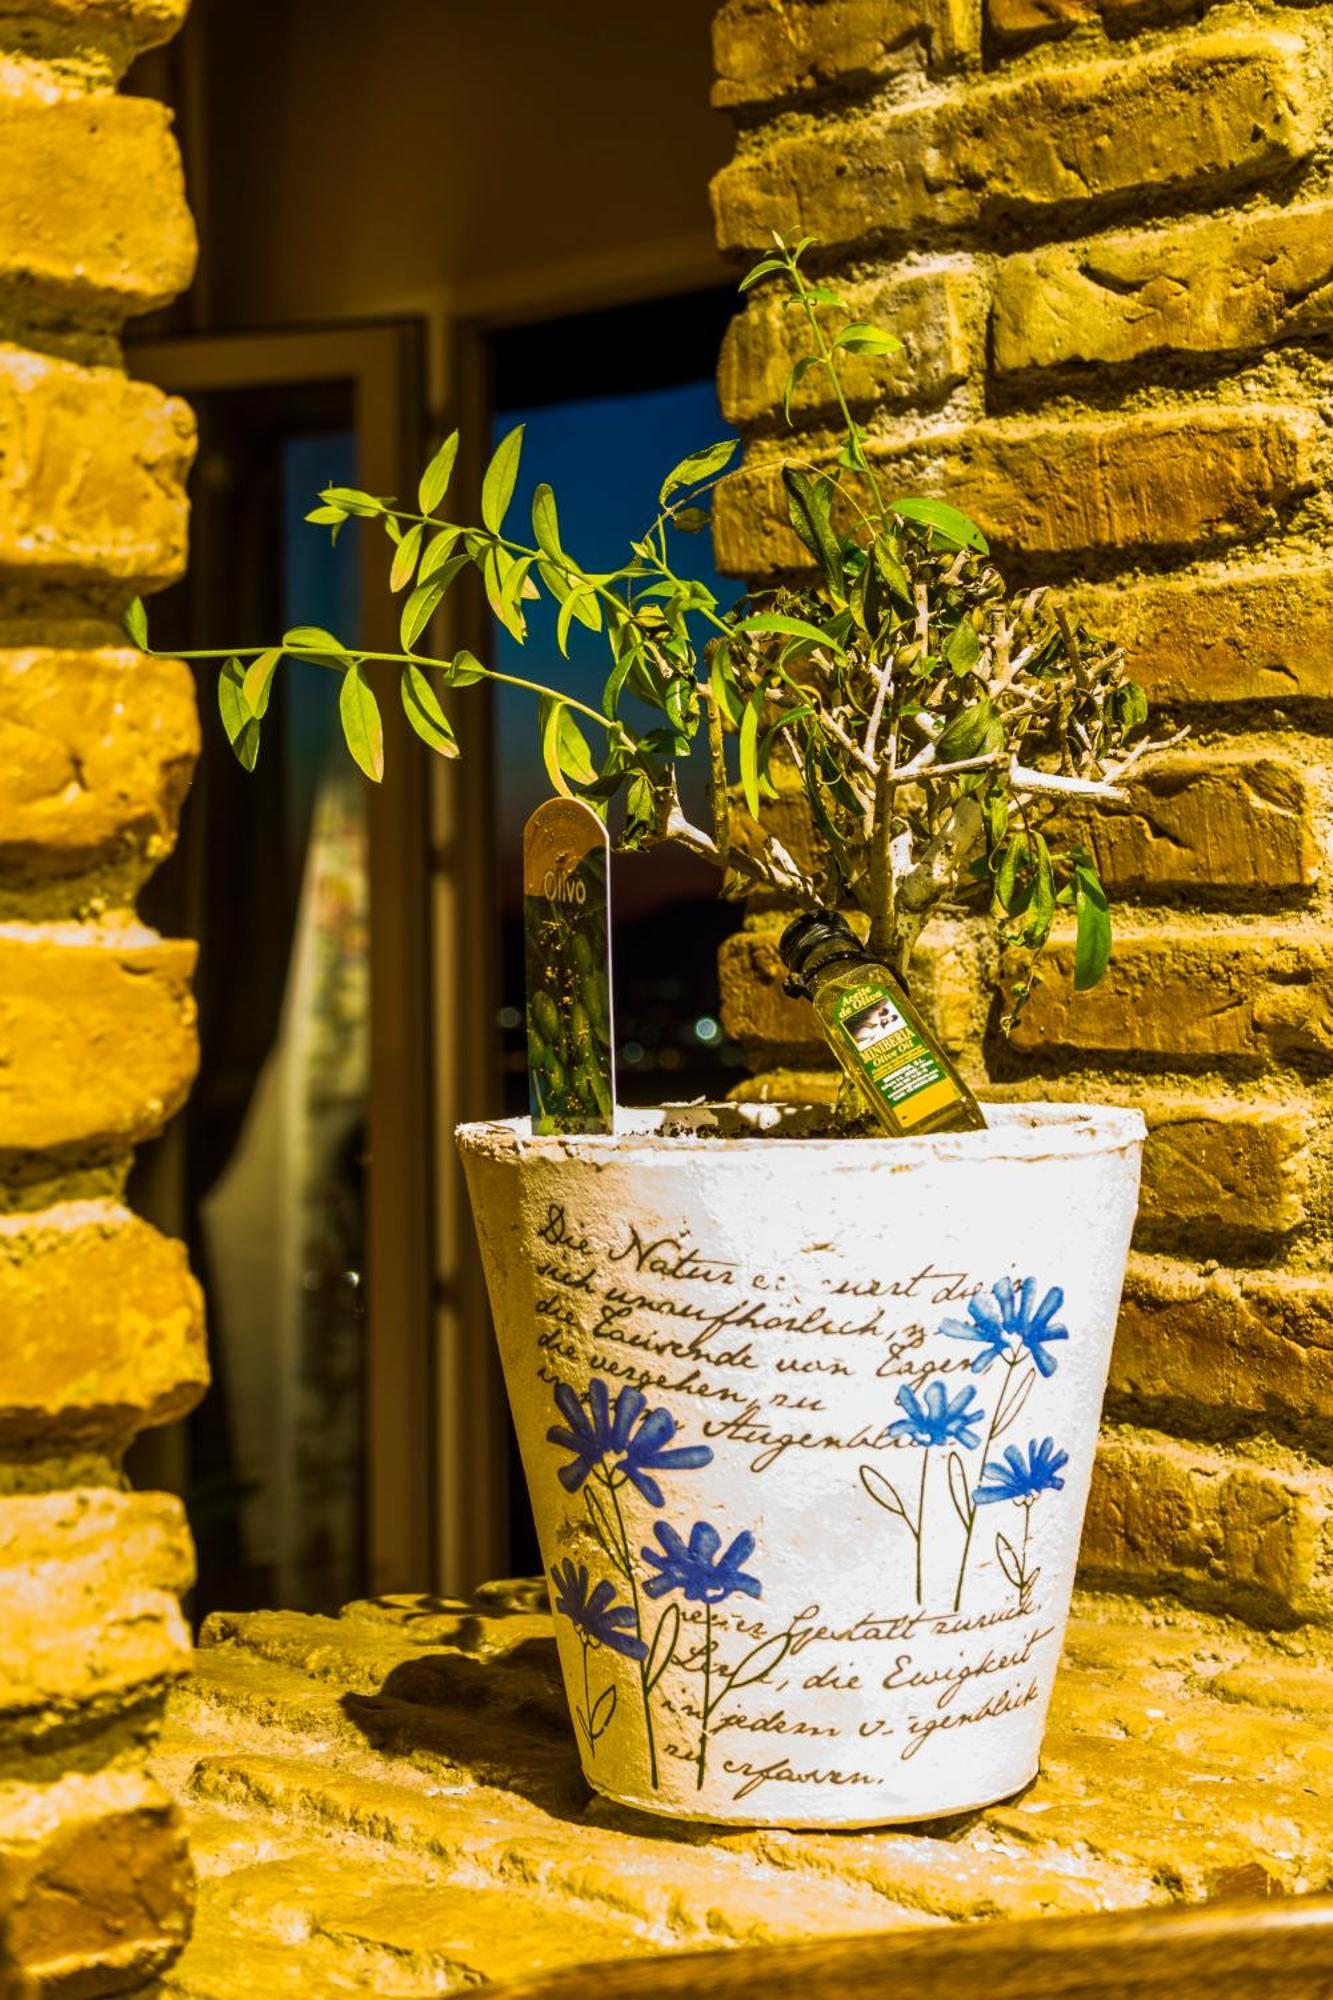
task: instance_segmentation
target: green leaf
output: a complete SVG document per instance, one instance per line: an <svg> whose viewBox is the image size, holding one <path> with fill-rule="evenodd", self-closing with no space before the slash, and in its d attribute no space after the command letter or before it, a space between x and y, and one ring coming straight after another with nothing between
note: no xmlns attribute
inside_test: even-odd
<svg viewBox="0 0 1333 2000"><path fill-rule="evenodd" d="M679 490L697 485L720 473L729 464L739 445L739 439L733 438L720 441L689 455L677 464L667 476L659 492L659 506L665 506L671 494Z"/></svg>
<svg viewBox="0 0 1333 2000"><path fill-rule="evenodd" d="M462 531L458 526L446 526L435 533L426 545L418 571L418 580L423 583L431 580L435 573L444 567Z"/></svg>
<svg viewBox="0 0 1333 2000"><path fill-rule="evenodd" d="M1026 890L1019 890L1019 868L1027 863L1029 855L1029 842L1026 834L1019 830L1007 841L994 874L993 900L995 909L1013 915L1026 905Z"/></svg>
<svg viewBox="0 0 1333 2000"><path fill-rule="evenodd" d="M419 507L423 514L431 514L443 498L447 490L459 449L459 434L457 429L447 437L422 474L418 490Z"/></svg>
<svg viewBox="0 0 1333 2000"><path fill-rule="evenodd" d="M549 484L542 483L535 489L532 505L532 522L535 541L545 555L555 561L562 560L563 553L560 542L557 509L553 490Z"/></svg>
<svg viewBox="0 0 1333 2000"><path fill-rule="evenodd" d="M471 651L464 648L458 651L446 673L446 678L449 685L457 688L466 687L486 678L486 671Z"/></svg>
<svg viewBox="0 0 1333 2000"><path fill-rule="evenodd" d="M815 482L793 467L784 466L782 476L787 495L789 516L795 532L819 563L830 594L836 604L842 604L845 596L841 552L830 522L831 490L827 481Z"/></svg>
<svg viewBox="0 0 1333 2000"><path fill-rule="evenodd" d="M760 776L758 754L759 721L767 698L761 688L753 691L747 701L741 718L739 734L740 772L743 792L748 810L753 818L758 819L761 806Z"/></svg>
<svg viewBox="0 0 1333 2000"><path fill-rule="evenodd" d="M412 579L416 569L424 532L423 524L417 523L409 529L398 544L390 572L390 590L396 593L405 587Z"/></svg>
<svg viewBox="0 0 1333 2000"><path fill-rule="evenodd" d="M336 526L345 522L348 517L346 509L339 506L319 506L308 512L304 517L305 521L311 524Z"/></svg>
<svg viewBox="0 0 1333 2000"><path fill-rule="evenodd" d="M784 418L790 425L792 397L801 382L811 369L822 364L819 356L808 355L799 358L793 365L788 375L784 390L783 402Z"/></svg>
<svg viewBox="0 0 1333 2000"><path fill-rule="evenodd" d="M594 590L590 586L584 585L571 589L562 604L557 619L557 640L562 655L568 657L568 636L571 622L575 619L589 629L596 631L601 629L600 605Z"/></svg>
<svg viewBox="0 0 1333 2000"><path fill-rule="evenodd" d="M889 356L903 351L903 343L899 338L868 323L857 322L847 326L832 342L832 348L842 349L854 355Z"/></svg>
<svg viewBox="0 0 1333 2000"><path fill-rule="evenodd" d="M459 753L456 739L437 695L426 673L419 666L409 666L404 669L400 682L402 704L409 723L419 738L438 754L450 758L457 757Z"/></svg>
<svg viewBox="0 0 1333 2000"><path fill-rule="evenodd" d="M742 720L743 702L731 668L730 648L724 640L719 640L712 650L709 667L709 682L711 694L718 711L734 728L738 728Z"/></svg>
<svg viewBox="0 0 1333 2000"><path fill-rule="evenodd" d="M807 621L781 613L760 613L739 621L733 630L744 633L768 633L783 634L827 648L840 658L844 655L844 648L825 631Z"/></svg>
<svg viewBox="0 0 1333 2000"><path fill-rule="evenodd" d="M597 774L586 739L570 712L566 702L544 695L539 701L542 753L547 772L556 791L565 796L573 796L568 779L583 784L594 783Z"/></svg>
<svg viewBox="0 0 1333 2000"><path fill-rule="evenodd" d="M1034 949L1044 943L1049 935L1056 908L1054 880L1050 852L1043 835L1037 833L1032 836L1032 849L1035 856L1035 871L1032 887L1032 897L1028 909L1028 919L1023 932L1023 942Z"/></svg>
<svg viewBox="0 0 1333 2000"><path fill-rule="evenodd" d="M899 498L889 503L887 511L900 518L931 529L940 542L946 546L971 549L982 554L988 553L988 544L980 529L961 511L943 502L916 498Z"/></svg>
<svg viewBox="0 0 1333 2000"><path fill-rule="evenodd" d="M676 510L672 518L674 527L682 532L689 534L699 533L709 526L711 515L707 509L691 505L687 505Z"/></svg>
<svg viewBox="0 0 1333 2000"><path fill-rule="evenodd" d="M257 657L245 671L242 684L243 698L252 716L260 720L267 712L275 670L282 656L280 649L272 649Z"/></svg>
<svg viewBox="0 0 1333 2000"><path fill-rule="evenodd" d="M341 508L344 513L368 518L382 514L384 510L384 501L354 489L331 487L321 491L320 499L328 505Z"/></svg>
<svg viewBox="0 0 1333 2000"><path fill-rule="evenodd" d="M494 547L488 550L482 566L483 579L489 604L496 617L520 644L526 640L526 624L517 603L530 562L516 560L502 549Z"/></svg>
<svg viewBox="0 0 1333 2000"><path fill-rule="evenodd" d="M976 667L982 652L981 641L970 618L964 614L950 636L943 650L943 657L954 673L962 678Z"/></svg>
<svg viewBox="0 0 1333 2000"><path fill-rule="evenodd" d="M450 558L425 581L419 583L406 600L400 620L400 640L404 651L411 651L437 610L453 580L467 564L468 558L464 553Z"/></svg>
<svg viewBox="0 0 1333 2000"><path fill-rule="evenodd" d="M968 705L956 713L945 726L935 740L937 763L944 764L965 761L984 753L995 717L988 698Z"/></svg>
<svg viewBox="0 0 1333 2000"><path fill-rule="evenodd" d="M914 608L915 603L911 581L897 550L887 537L882 536L876 542L874 548L874 564L880 576L891 592L908 608Z"/></svg>
<svg viewBox="0 0 1333 2000"><path fill-rule="evenodd" d="M339 696L339 710L345 740L353 759L364 773L375 782L381 781L384 769L383 726L377 700L360 666L354 665L345 672Z"/></svg>
<svg viewBox="0 0 1333 2000"><path fill-rule="evenodd" d="M287 631L283 636L282 649L290 652L312 655L332 655L346 657L347 649L340 640L323 628L312 626L298 626Z"/></svg>
<svg viewBox="0 0 1333 2000"><path fill-rule="evenodd" d="M781 258L766 257L751 268L739 283L738 290L744 293L767 276L785 271L787 267Z"/></svg>
<svg viewBox="0 0 1333 2000"><path fill-rule="evenodd" d="M1074 881L1077 921L1074 973L1074 983L1076 991L1084 991L1096 985L1105 973L1112 955L1112 928L1107 895L1091 862L1075 866Z"/></svg>
<svg viewBox="0 0 1333 2000"><path fill-rule="evenodd" d="M1114 716L1122 730L1128 731L1139 726L1146 721L1149 711L1146 693L1139 684L1131 680L1126 682L1112 697Z"/></svg>
<svg viewBox="0 0 1333 2000"><path fill-rule="evenodd" d="M493 534L499 534L516 484L525 427L520 424L510 431L497 448L487 468L482 484L481 511L484 524Z"/></svg>
<svg viewBox="0 0 1333 2000"><path fill-rule="evenodd" d="M148 629L146 611L142 599L135 597L126 608L123 618L124 629L136 647L142 650L148 650Z"/></svg>
<svg viewBox="0 0 1333 2000"><path fill-rule="evenodd" d="M260 737L259 723L251 713L245 701L243 690L243 670L237 658L228 659L219 676L218 687L219 712L227 738L238 760L246 771L253 771L257 760Z"/></svg>

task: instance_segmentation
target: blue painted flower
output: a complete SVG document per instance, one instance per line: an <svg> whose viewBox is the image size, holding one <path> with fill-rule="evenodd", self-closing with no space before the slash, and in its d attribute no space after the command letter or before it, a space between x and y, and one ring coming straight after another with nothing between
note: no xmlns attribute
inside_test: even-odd
<svg viewBox="0 0 1333 2000"><path fill-rule="evenodd" d="M913 1443L927 1448L955 1442L972 1450L979 1442L978 1426L984 1421L985 1411L973 1404L978 1392L970 1385L960 1390L956 1398L950 1398L943 1378L937 1377L927 1384L920 1399L907 1384L900 1388L896 1400L906 1415L888 1427L887 1437L908 1439Z"/></svg>
<svg viewBox="0 0 1333 2000"><path fill-rule="evenodd" d="M1053 1438L1047 1437L1038 1444L1036 1440L1029 1440L1026 1464L1019 1448L1011 1445L1005 1450L1004 1461L988 1461L983 1468L983 1483L976 1488L973 1497L977 1504L1011 1501L1028 1501L1047 1491L1062 1490L1065 1483L1060 1473L1068 1461L1068 1452L1056 1450Z"/></svg>
<svg viewBox="0 0 1333 2000"><path fill-rule="evenodd" d="M1048 1377L1056 1371L1056 1360L1045 1351L1047 1344L1068 1339L1068 1329L1052 1322L1065 1301L1062 1287L1050 1287L1037 1305L1037 1279L1025 1277L1017 1290L1011 1280L1003 1277L994 1284L990 1294L973 1299L968 1304L969 1320L945 1319L938 1330L947 1337L978 1343L981 1350L972 1360L972 1373L983 1373L997 1360L1015 1357L1020 1348L1026 1348L1042 1377Z"/></svg>
<svg viewBox="0 0 1333 2000"><path fill-rule="evenodd" d="M568 1492L576 1492L593 1471L609 1459L618 1459L618 1467L653 1507L663 1506L663 1494L653 1472L693 1469L709 1463L713 1456L710 1446L669 1447L677 1428L675 1419L662 1408L643 1415L647 1398L635 1387L621 1388L612 1410L607 1384L599 1378L593 1378L583 1399L568 1384L556 1384L553 1398L567 1423L549 1427L546 1440L575 1454L556 1474Z"/></svg>
<svg viewBox="0 0 1333 2000"><path fill-rule="evenodd" d="M715 1604L738 1592L754 1597L761 1596L760 1580L745 1573L742 1567L756 1547L753 1535L745 1531L738 1535L724 1554L719 1555L722 1538L709 1523L697 1522L691 1531L688 1546L666 1522L655 1523L655 1532L663 1553L644 1546L640 1555L659 1572L644 1582L645 1595L656 1599L678 1588L688 1601Z"/></svg>
<svg viewBox="0 0 1333 2000"><path fill-rule="evenodd" d="M555 1609L569 1619L588 1640L605 1646L636 1662L646 1659L647 1647L637 1634L635 1613L629 1605L616 1603L614 1586L607 1580L600 1581L589 1591L589 1571L566 1558L551 1574L556 1587Z"/></svg>
<svg viewBox="0 0 1333 2000"><path fill-rule="evenodd" d="M670 1446L677 1429L676 1420L664 1409L659 1408L648 1413L626 1446L619 1467L652 1507L661 1507L664 1503L663 1493L652 1473L696 1469L711 1463L713 1456L712 1448L706 1445ZM622 1392L617 1404L623 1403L626 1392Z"/></svg>

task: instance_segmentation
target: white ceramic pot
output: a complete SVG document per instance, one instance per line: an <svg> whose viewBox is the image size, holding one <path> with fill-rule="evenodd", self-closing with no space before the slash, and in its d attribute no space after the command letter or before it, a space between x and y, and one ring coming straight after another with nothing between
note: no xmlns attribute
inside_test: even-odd
<svg viewBox="0 0 1333 2000"><path fill-rule="evenodd" d="M987 1132L913 1139L809 1137L817 1114L764 1105L621 1114L616 1135L532 1138L526 1121L470 1125L459 1132L509 1391L552 1595L560 1655L587 1779L601 1793L650 1813L736 1824L851 1826L937 1818L1010 1796L1034 1777L1067 1612L1138 1185L1144 1125L1139 1113L1096 1106L992 1106Z"/></svg>

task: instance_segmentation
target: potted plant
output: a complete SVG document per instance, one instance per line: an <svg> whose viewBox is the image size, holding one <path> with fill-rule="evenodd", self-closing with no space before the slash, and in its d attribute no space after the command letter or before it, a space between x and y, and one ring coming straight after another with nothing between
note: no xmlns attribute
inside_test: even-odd
<svg viewBox="0 0 1333 2000"><path fill-rule="evenodd" d="M796 1106L711 1106L618 1115L613 1133L535 1137L525 1120L470 1126L459 1133L584 1767L597 1789L648 1811L725 1822L845 1826L938 1817L1012 1794L1033 1776L1065 1621L1137 1188L1143 1121L1134 1110L1032 1104L989 1110L987 1129L892 1140ZM805 271L809 244L778 241L743 284L777 284L810 333L789 385L824 369L842 417L836 462L787 464L783 483L813 573L728 609L674 566L671 536L706 526L705 497L736 449L731 441L689 455L662 484L659 514L616 572L589 572L564 546L551 487L536 488L529 536L507 527L523 439L511 432L488 465L475 525L444 516L457 435L429 463L414 506L331 487L309 518L337 532L354 516L381 523L393 547L390 584L405 594L400 653L368 655L317 628L296 628L276 646L221 653L221 717L240 760L252 767L276 669L285 653L331 669L349 751L372 780L383 776L382 720L366 665L391 661L412 728L440 755L456 755L446 693L500 674L466 652L438 660L419 651L432 616L459 574L475 567L497 618L521 641L527 599L550 593L562 651L575 621L605 636L609 671L600 707L531 680L552 787L616 814L621 849L672 840L717 863L724 893L779 891L795 908L852 910L873 954L906 982L921 929L947 899L989 904L999 925L1011 1019L1062 908L1076 927L1075 984L1100 979L1112 951L1108 905L1090 856L1058 835L1070 799L1114 800L1126 769L1147 753L1144 701L1114 644L1074 623L1041 592L1009 593L976 526L952 505L886 493L842 390L843 358L896 350L892 334L850 319L837 292ZM779 767L802 788L818 839L799 864L763 822ZM682 759L707 758L710 824L687 818L676 779ZM147 647L142 606L128 628Z"/></svg>

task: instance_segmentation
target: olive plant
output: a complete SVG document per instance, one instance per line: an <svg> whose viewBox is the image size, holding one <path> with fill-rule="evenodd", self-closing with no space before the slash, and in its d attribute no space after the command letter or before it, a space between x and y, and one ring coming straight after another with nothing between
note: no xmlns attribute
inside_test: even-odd
<svg viewBox="0 0 1333 2000"><path fill-rule="evenodd" d="M389 588L404 595L398 652L369 652L318 627L296 627L276 645L207 650L186 657L218 659L221 720L239 761L253 769L275 676L284 656L314 661L337 675L341 724L351 756L372 781L383 778L383 721L367 666L396 665L403 707L414 732L442 757L458 754L444 696L484 680L525 687L536 699L544 763L554 788L614 814L619 849L674 842L718 866L724 895L775 890L794 906L848 906L864 913L872 947L906 977L921 928L946 899L986 903L1021 962L1020 997L1061 906L1076 913L1075 985L1088 988L1102 976L1112 951L1108 902L1090 854L1058 831L1072 800L1116 801L1124 774L1154 746L1142 735L1147 705L1116 644L1072 618L1042 590L1013 594L993 564L982 531L954 505L889 493L844 390L847 357L888 357L902 348L894 334L854 318L836 288L807 274L812 237L791 245L779 237L740 287L773 286L809 336L786 384L785 411L804 376L822 371L840 417L841 445L831 462L787 461L781 471L792 526L807 560L789 580L725 609L707 587L676 572L672 537L708 526L708 497L738 448L730 439L689 454L663 481L657 515L615 571L590 571L564 545L553 488L537 486L527 534L509 521L522 450L521 425L501 441L483 477L479 523L450 520L445 509L459 444L454 432L425 467L414 506L341 486L325 489L307 519L338 534L350 518L380 524L392 547ZM453 584L469 566L478 572L494 615L520 644L529 637L524 605L548 593L562 656L576 622L604 639L610 668L596 708L556 686L499 671L464 650L442 659L422 650L433 618ZM816 836L799 864L763 819L778 779L803 791ZM710 824L696 825L683 810L677 775L685 758L706 759ZM126 619L131 638L148 651L145 611L136 601Z"/></svg>

